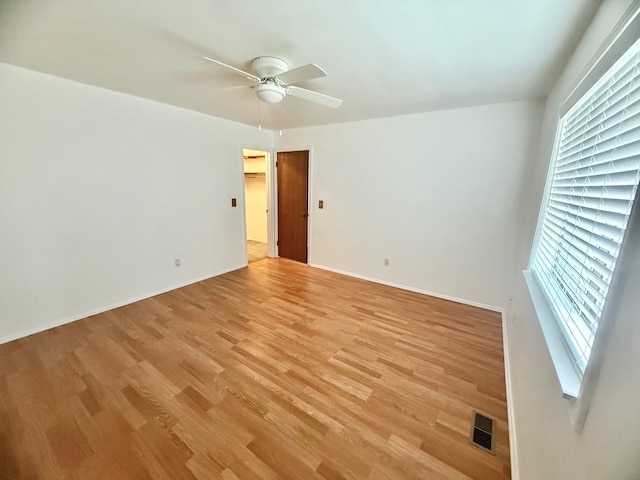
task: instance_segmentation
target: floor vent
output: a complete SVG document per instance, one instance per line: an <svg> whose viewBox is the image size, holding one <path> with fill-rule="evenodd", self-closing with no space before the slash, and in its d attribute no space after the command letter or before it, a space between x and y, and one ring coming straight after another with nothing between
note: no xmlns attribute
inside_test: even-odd
<svg viewBox="0 0 640 480"><path fill-rule="evenodd" d="M495 419L491 418L486 415L473 411L470 439L470 442L474 445L494 455L494 450L495 447L494 436L496 422Z"/></svg>

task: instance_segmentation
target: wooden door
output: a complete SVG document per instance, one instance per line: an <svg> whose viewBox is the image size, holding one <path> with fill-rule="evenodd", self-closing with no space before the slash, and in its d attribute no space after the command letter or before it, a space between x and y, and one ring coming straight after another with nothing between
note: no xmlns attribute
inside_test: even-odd
<svg viewBox="0 0 640 480"><path fill-rule="evenodd" d="M277 200L278 208L278 248L279 256L302 262L307 263L308 202L308 151L296 151L292 152L277 152L277 188L278 196Z"/></svg>

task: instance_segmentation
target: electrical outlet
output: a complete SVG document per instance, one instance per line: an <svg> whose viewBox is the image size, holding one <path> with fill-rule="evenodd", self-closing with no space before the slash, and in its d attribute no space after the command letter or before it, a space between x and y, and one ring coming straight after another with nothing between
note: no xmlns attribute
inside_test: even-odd
<svg viewBox="0 0 640 480"><path fill-rule="evenodd" d="M384 261L384 266L389 266L389 259L385 258Z"/></svg>
<svg viewBox="0 0 640 480"><path fill-rule="evenodd" d="M181 265L181 260L178 258L174 260L175 267L180 267Z"/></svg>

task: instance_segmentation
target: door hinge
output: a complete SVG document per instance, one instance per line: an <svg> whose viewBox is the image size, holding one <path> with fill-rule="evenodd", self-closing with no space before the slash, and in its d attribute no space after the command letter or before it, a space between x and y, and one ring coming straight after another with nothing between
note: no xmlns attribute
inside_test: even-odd
<svg viewBox="0 0 640 480"><path fill-rule="evenodd" d="M277 169L278 165L278 161L275 162L275 166Z"/></svg>
<svg viewBox="0 0 640 480"><path fill-rule="evenodd" d="M276 241L276 245L279 246L279 241Z"/></svg>

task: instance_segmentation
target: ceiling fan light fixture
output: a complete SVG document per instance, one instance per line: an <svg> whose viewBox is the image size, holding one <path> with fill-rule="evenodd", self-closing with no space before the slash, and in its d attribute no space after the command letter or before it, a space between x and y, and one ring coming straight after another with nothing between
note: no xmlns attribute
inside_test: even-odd
<svg viewBox="0 0 640 480"><path fill-rule="evenodd" d="M269 83L265 83L257 86L257 96L263 101L267 103L273 104L278 103L282 101L286 94L286 90L284 88L274 84Z"/></svg>
<svg viewBox="0 0 640 480"><path fill-rule="evenodd" d="M326 76L326 72L316 64L309 64L289 70L287 62L277 57L264 56L254 58L251 63L253 74L209 57L201 57L205 59L259 84L254 88L259 100L269 104L276 104L281 102L285 97L289 95L332 108L337 108L341 106L343 100L321 93L296 86L295 84L305 81Z"/></svg>

